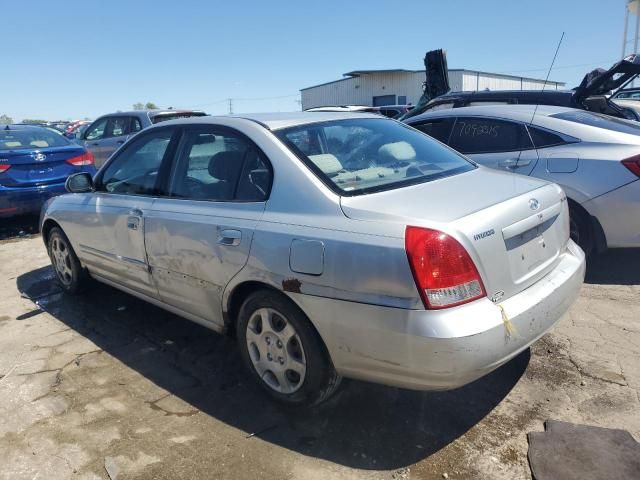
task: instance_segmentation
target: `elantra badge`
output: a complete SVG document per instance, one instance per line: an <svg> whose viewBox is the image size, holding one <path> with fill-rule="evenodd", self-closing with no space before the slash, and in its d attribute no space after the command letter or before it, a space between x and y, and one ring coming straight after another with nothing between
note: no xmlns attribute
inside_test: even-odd
<svg viewBox="0 0 640 480"><path fill-rule="evenodd" d="M43 161L46 159L46 155L43 154L39 152L36 152L33 156L34 160L37 161Z"/></svg>
<svg viewBox="0 0 640 480"><path fill-rule="evenodd" d="M529 206L531 210L535 210L534 211L539 209L540 204L538 200L534 198L533 198L529 200Z"/></svg>

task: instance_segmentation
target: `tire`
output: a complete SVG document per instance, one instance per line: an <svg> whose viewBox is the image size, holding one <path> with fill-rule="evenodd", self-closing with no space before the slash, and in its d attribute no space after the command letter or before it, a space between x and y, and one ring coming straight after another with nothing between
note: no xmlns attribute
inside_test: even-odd
<svg viewBox="0 0 640 480"><path fill-rule="evenodd" d="M88 274L83 268L68 239L62 230L58 227L53 227L50 232L47 244L47 250L56 274L56 278L60 286L65 293L77 294L81 292L88 286L89 280Z"/></svg>
<svg viewBox="0 0 640 480"><path fill-rule="evenodd" d="M267 290L260 290L250 295L244 302L239 311L236 332L239 348L245 365L262 388L273 398L283 403L298 406L310 406L319 404L329 398L338 388L341 378L335 370L328 354L319 336L304 313L287 298L278 293Z"/></svg>
<svg viewBox="0 0 640 480"><path fill-rule="evenodd" d="M587 214L576 206L571 204L569 205L570 224L570 236L572 240L580 246L587 256L591 255L594 249L594 239L593 228Z"/></svg>

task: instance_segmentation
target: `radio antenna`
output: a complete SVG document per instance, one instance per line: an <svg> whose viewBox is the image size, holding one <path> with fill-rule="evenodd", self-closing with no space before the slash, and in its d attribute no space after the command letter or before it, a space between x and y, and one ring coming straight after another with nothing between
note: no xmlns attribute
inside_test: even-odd
<svg viewBox="0 0 640 480"><path fill-rule="evenodd" d="M555 53L543 85L542 90L543 92L546 85L547 83L551 72L555 62L562 42L565 34L565 32L562 32L562 34L557 46ZM530 121L530 125L532 124L539 105L539 101L536 105Z"/></svg>

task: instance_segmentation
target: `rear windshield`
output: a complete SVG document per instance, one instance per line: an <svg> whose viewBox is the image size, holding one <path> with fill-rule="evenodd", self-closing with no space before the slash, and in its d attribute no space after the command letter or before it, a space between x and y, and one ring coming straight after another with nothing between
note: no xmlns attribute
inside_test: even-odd
<svg viewBox="0 0 640 480"><path fill-rule="evenodd" d="M0 151L27 149L34 149L65 146L69 144L68 140L60 134L41 127L30 127L32 128L20 129L4 128L0 129Z"/></svg>
<svg viewBox="0 0 640 480"><path fill-rule="evenodd" d="M583 111L571 111L551 115L552 117L583 124L590 126L598 127L618 132L636 135L640 135L640 123L591 112Z"/></svg>
<svg viewBox="0 0 640 480"><path fill-rule="evenodd" d="M331 121L283 129L274 133L329 186L339 193L350 195L390 189L410 184L419 183L472 170L476 166L457 153L424 134L393 120L368 118Z"/></svg>
<svg viewBox="0 0 640 480"><path fill-rule="evenodd" d="M206 116L206 113L202 112L171 112L173 113L160 114L154 115L156 116L151 117L151 122L154 124L165 121L173 120L181 118L195 117Z"/></svg>

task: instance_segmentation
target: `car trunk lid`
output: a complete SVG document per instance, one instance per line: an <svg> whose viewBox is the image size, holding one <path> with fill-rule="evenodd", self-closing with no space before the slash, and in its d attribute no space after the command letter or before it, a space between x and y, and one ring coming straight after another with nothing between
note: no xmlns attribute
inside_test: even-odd
<svg viewBox="0 0 640 480"><path fill-rule="evenodd" d="M598 95L604 95L611 91L618 90L628 84L640 74L640 55L636 54L631 54L614 64L609 70L597 69L586 74L579 86L574 89L574 99L580 105L587 97Z"/></svg>
<svg viewBox="0 0 640 480"><path fill-rule="evenodd" d="M9 165L8 169L0 175L0 184L9 187L28 187L60 183L64 182L69 175L80 169L69 164L66 160L85 154L85 149L77 145L67 145L67 146L44 148L35 151L29 150L0 151L0 165Z"/></svg>
<svg viewBox="0 0 640 480"><path fill-rule="evenodd" d="M384 220L437 229L454 236L470 254L480 273L488 296L496 300L505 299L527 288L553 269L566 245L569 237L568 214L566 197L560 187L536 179L482 169L435 181L376 194L341 198L342 209L347 217L362 220ZM455 192L465 192L462 196Z"/></svg>

